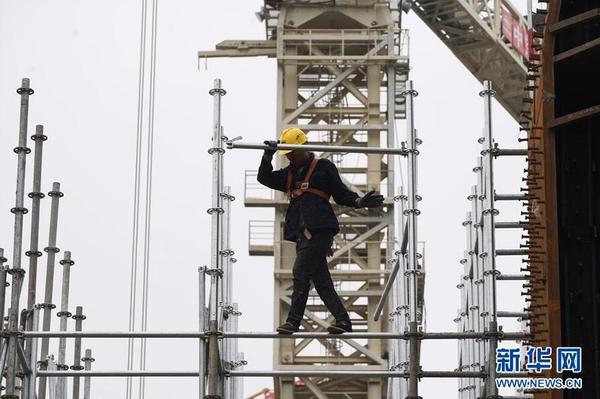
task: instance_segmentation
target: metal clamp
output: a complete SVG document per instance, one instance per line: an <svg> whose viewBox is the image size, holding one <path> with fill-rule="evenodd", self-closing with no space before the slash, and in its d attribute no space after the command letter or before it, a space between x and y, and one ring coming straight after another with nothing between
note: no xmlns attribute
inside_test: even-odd
<svg viewBox="0 0 600 399"><path fill-rule="evenodd" d="M71 318L75 320L85 320L87 317L85 315L81 314L74 314L76 315L72 315Z"/></svg>
<svg viewBox="0 0 600 399"><path fill-rule="evenodd" d="M219 277L222 277L223 275L223 270L216 268L207 268L205 271L205 273L211 276L215 275Z"/></svg>
<svg viewBox="0 0 600 399"><path fill-rule="evenodd" d="M225 193L221 193L218 195L223 198L230 201L235 201L235 196Z"/></svg>
<svg viewBox="0 0 600 399"><path fill-rule="evenodd" d="M224 249L219 251L219 254L226 257L234 255L236 253L233 250L229 249Z"/></svg>
<svg viewBox="0 0 600 399"><path fill-rule="evenodd" d="M207 213L212 215L215 211L216 212L220 214L222 214L224 213L224 209L219 207L215 208L211 208L207 209Z"/></svg>
<svg viewBox="0 0 600 399"><path fill-rule="evenodd" d="M17 154L21 154L19 153L23 152L26 154L27 154L31 153L31 149L27 147L23 147L19 146L17 147L16 147L12 150Z"/></svg>
<svg viewBox="0 0 600 399"><path fill-rule="evenodd" d="M482 210L482 214L484 215L492 213L495 216L499 215L499 210L494 208L488 208L490 209L486 209Z"/></svg>
<svg viewBox="0 0 600 399"><path fill-rule="evenodd" d="M23 215L28 213L28 209L24 207L15 207L11 208L10 212L14 214L19 213L23 214Z"/></svg>
<svg viewBox="0 0 600 399"><path fill-rule="evenodd" d="M59 261L59 264L64 265L66 265L73 266L75 263L76 262L70 259L64 259Z"/></svg>
<svg viewBox="0 0 600 399"><path fill-rule="evenodd" d="M488 95L492 97L493 97L496 95L496 91L492 89L487 89L480 91L479 94L480 97L484 97L484 96Z"/></svg>
<svg viewBox="0 0 600 399"><path fill-rule="evenodd" d="M40 309L55 309L56 307L56 305L51 303L42 303L35 305Z"/></svg>
<svg viewBox="0 0 600 399"><path fill-rule="evenodd" d="M226 304L222 304L222 308L223 314L229 316L229 315L236 316L241 316L242 314L242 312L235 310L235 309L232 305Z"/></svg>
<svg viewBox="0 0 600 399"><path fill-rule="evenodd" d="M68 311L59 311L58 313L57 311L57 316L60 317L66 317L68 318L72 316L72 313Z"/></svg>
<svg viewBox="0 0 600 399"><path fill-rule="evenodd" d="M208 153L212 155L214 152L218 152L219 154L223 154L225 153L225 149L218 147L213 147L208 150Z"/></svg>
<svg viewBox="0 0 600 399"><path fill-rule="evenodd" d="M64 193L63 193L59 191L50 191L48 194L48 196L52 197L56 197L60 198L64 196Z"/></svg>
<svg viewBox="0 0 600 399"><path fill-rule="evenodd" d="M487 270L483 272L483 274L484 276L493 275L497 277L501 275L501 272L498 270Z"/></svg>
<svg viewBox="0 0 600 399"><path fill-rule="evenodd" d="M417 216L419 216L421 213L419 209L415 208L410 208L403 210L403 212L404 215L408 215L412 213L413 213Z"/></svg>
<svg viewBox="0 0 600 399"><path fill-rule="evenodd" d="M19 94L32 95L34 94L34 90L30 88L26 87L19 87L21 88L17 88L16 91Z"/></svg>
<svg viewBox="0 0 600 399"><path fill-rule="evenodd" d="M41 192L30 192L28 195L29 198L40 198L40 199L45 197L45 194Z"/></svg>
<svg viewBox="0 0 600 399"><path fill-rule="evenodd" d="M23 277L25 274L25 270L22 268L12 268L7 271L8 274L16 276L18 278L23 278Z"/></svg>
<svg viewBox="0 0 600 399"><path fill-rule="evenodd" d="M44 252L50 253L51 252L56 253L60 252L60 249L57 247L51 247L49 246L44 248Z"/></svg>
<svg viewBox="0 0 600 399"><path fill-rule="evenodd" d="M38 250L39 251L32 251L30 250L25 252L25 255L29 257L33 256L38 257L42 256L42 252Z"/></svg>
<svg viewBox="0 0 600 399"><path fill-rule="evenodd" d="M412 96L416 97L420 94L415 90L413 89L411 90L406 90L402 91L399 95L405 97L408 95L412 95Z"/></svg>
<svg viewBox="0 0 600 399"><path fill-rule="evenodd" d="M46 135L42 134L35 134L30 137L32 140L36 141L38 140L45 141L49 138Z"/></svg>
<svg viewBox="0 0 600 399"><path fill-rule="evenodd" d="M213 96L216 94L222 96L226 95L226 90L221 88L214 88L210 90L209 89L209 94Z"/></svg>

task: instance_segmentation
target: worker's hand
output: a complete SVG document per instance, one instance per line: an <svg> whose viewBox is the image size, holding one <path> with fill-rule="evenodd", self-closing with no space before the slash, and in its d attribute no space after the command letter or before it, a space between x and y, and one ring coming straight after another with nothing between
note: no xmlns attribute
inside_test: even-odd
<svg viewBox="0 0 600 399"><path fill-rule="evenodd" d="M356 198L356 208L364 208L362 207L371 208L378 208L382 206L384 198L383 196L378 194L376 196L374 190L369 192L362 197Z"/></svg>
<svg viewBox="0 0 600 399"><path fill-rule="evenodd" d="M275 147L272 149L265 149L264 152L263 156L265 159L272 160L274 154L275 154L278 142L279 141L271 140L266 140L265 139L264 144L270 147Z"/></svg>

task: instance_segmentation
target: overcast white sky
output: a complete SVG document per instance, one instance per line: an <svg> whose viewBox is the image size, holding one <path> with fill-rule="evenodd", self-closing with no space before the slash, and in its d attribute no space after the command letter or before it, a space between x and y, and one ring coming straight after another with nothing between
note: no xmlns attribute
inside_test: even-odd
<svg viewBox="0 0 600 399"><path fill-rule="evenodd" d="M49 191L53 181L61 181L65 197L61 200L58 247L72 251L76 263L72 272L71 306L84 305L86 330L127 330L137 97L140 1L0 1L0 153L0 246L11 252L16 159L12 149L17 143L19 99L15 91L22 77L29 77L36 92L31 99L29 137L38 123L44 124L49 139L44 146L43 192ZM179 0L159 3L155 137L149 330L195 330L197 326L197 266L209 263L209 225L210 159L207 151L212 133L212 97L207 94L215 77L220 77L228 93L223 102L223 123L229 137L241 135L250 142L275 137L275 61L267 58L211 60L198 70L196 51L211 48L222 39L262 39L265 31L252 14L263 4L259 1L205 1ZM457 289L466 237L461 224L469 207L466 198L476 175L471 171L480 149L476 141L483 127L483 105L478 93L480 84L412 12L404 19L411 36L411 77L420 94L416 101L416 126L423 141L420 160L421 209L419 239L426 242L426 292L428 331L455 331L453 320L460 302ZM245 209L242 202L244 169L257 169L259 152L236 152L226 154L226 182L240 200L234 202L233 241L238 261L235 265L234 297L243 313L240 330L269 331L273 329L273 258L248 256L247 220L272 218L272 210ZM147 369L197 369L197 344L191 341L149 341ZM83 345L94 350L94 369L105 371L126 368L126 341L88 340ZM423 370L453 370L456 366L456 343L426 342L421 353ZM159 398L176 393L182 397L195 397L197 391L194 379L150 379L146 398ZM521 158L497 161L497 192L518 193L525 164ZM249 369L271 369L273 345L267 341L242 341ZM497 103L494 108L495 135L501 146L516 148L517 125ZM92 386L94 399L124 397L124 379L95 379ZM522 306L519 294L521 283L500 282L499 310L519 310ZM423 380L420 395L429 399L457 391L455 380ZM499 232L498 248L518 248L519 233ZM47 246L49 199L42 200L41 247ZM273 385L271 379L245 379L246 394ZM517 221L519 207L501 203L500 220ZM499 267L504 273L516 273L521 262L500 260ZM518 329L517 323L503 322L506 332ZM43 282L46 257L41 258L40 278ZM404 121L398 121L400 137L404 137ZM28 159L28 180L33 162L32 155ZM25 225L27 238L30 220L27 214ZM524 11L525 0L516 5ZM25 192L31 191L30 179Z"/></svg>

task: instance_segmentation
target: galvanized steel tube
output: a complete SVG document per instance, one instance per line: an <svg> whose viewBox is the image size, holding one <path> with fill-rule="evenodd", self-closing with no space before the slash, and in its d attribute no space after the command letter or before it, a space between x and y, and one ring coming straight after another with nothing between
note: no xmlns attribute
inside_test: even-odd
<svg viewBox="0 0 600 399"><path fill-rule="evenodd" d="M60 321L59 327L60 331L66 331L68 320L71 316L71 314L68 310L68 305L70 282L70 269L74 262L71 258L71 251L65 251L63 259L59 262L63 267L60 310L58 314ZM60 370L66 370L69 368L66 364L66 338L62 337L59 340L57 368ZM67 389L65 377L61 378L59 377L57 381L57 399L66 399Z"/></svg>
<svg viewBox="0 0 600 399"><path fill-rule="evenodd" d="M212 206L209 210L211 217L211 267L207 272L210 276L208 335L208 348L207 397L212 398L221 398L222 393L221 362L218 337L219 329L219 286L223 271L222 265L221 242L222 215L224 211L222 205L222 162L221 158L224 152L222 139L221 120L221 97L226 93L221 87L221 79L215 79L213 89L209 92L213 97L213 130L212 147L209 151L212 155Z"/></svg>
<svg viewBox="0 0 600 399"><path fill-rule="evenodd" d="M84 363L84 368L86 373L91 373L91 364L96 360L92 356L92 349L85 349L85 357L81 359ZM84 399L90 399L91 389L91 379L89 375L84 375Z"/></svg>
<svg viewBox="0 0 600 399"><path fill-rule="evenodd" d="M53 303L53 289L54 281L55 259L56 254L59 250L56 245L58 221L59 199L64 195L60 191L60 183L54 182L52 187L52 191L47 194L51 197L51 208L48 246L43 250L48 253L47 258L46 278L45 287L44 303L41 304L44 310L43 314L42 331L49 331L51 326L51 320L52 310L56 307ZM47 366L46 361L49 350L49 342L48 338L43 338L41 345L41 356L42 362L40 366L40 370L45 370ZM46 391L46 379L41 377L38 386L38 399L45 399Z"/></svg>
<svg viewBox="0 0 600 399"><path fill-rule="evenodd" d="M71 370L78 371L85 369L81 364L81 337L75 338L74 349L74 359L73 364L70 368ZM75 315L71 317L75 320L75 332L82 332L82 324L86 317L83 313L83 306L77 306ZM73 380L72 399L80 399L80 377L74 377Z"/></svg>
<svg viewBox="0 0 600 399"><path fill-rule="evenodd" d="M17 155L17 176L15 202L15 207L10 210L15 216L14 222L13 251L13 264L9 272L12 276L11 293L11 303L9 314L8 331L14 333L18 332L19 312L19 303L24 272L21 266L23 231L23 215L29 211L24 206L24 191L26 167L26 155L31 151L27 146L27 136L29 101L29 96L34 93L30 88L30 79L24 78L21 86L17 91L20 96L20 112L18 146L13 150ZM11 334L8 340L7 365L6 392L3 396L7 399L18 399L16 388L17 358L17 335Z"/></svg>
<svg viewBox="0 0 600 399"><path fill-rule="evenodd" d="M277 144L276 149L281 150L315 151L320 152L354 153L371 154L381 154L402 155L406 155L406 151L402 149L392 148L371 147L347 146L321 145L311 144L293 145L295 144ZM246 143L235 141L230 141L226 143L228 149L247 149L262 150L275 148L261 143Z"/></svg>

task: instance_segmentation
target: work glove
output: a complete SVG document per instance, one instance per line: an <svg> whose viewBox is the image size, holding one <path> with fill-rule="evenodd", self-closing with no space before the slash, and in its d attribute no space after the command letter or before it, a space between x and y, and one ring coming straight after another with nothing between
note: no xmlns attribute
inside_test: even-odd
<svg viewBox="0 0 600 399"><path fill-rule="evenodd" d="M273 147L273 149L265 149L264 152L263 156L266 160L271 161L274 155L277 150L277 145L280 141L270 140L266 140L265 139L264 144L270 147Z"/></svg>
<svg viewBox="0 0 600 399"><path fill-rule="evenodd" d="M356 199L356 203L355 208L361 208L365 207L368 208L378 208L382 206L384 197L381 195L374 195L375 191L373 190L363 196Z"/></svg>

